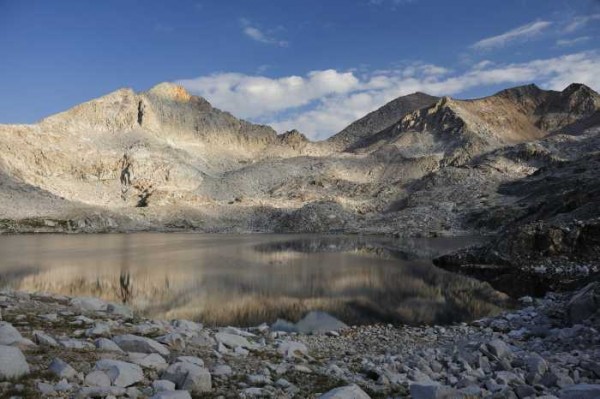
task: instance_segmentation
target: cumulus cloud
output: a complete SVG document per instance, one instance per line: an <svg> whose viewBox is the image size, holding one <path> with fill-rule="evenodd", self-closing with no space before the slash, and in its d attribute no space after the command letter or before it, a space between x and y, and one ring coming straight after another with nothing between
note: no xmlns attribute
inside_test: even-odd
<svg viewBox="0 0 600 399"><path fill-rule="evenodd" d="M242 26L242 30L245 35L255 41L266 44L275 45L281 47L286 47L290 44L287 41L278 39L273 36L269 33L263 31L246 19L241 19L240 22Z"/></svg>
<svg viewBox="0 0 600 399"><path fill-rule="evenodd" d="M323 139L339 131L353 121L399 96L420 91L435 95L457 95L469 89L497 85L512 85L535 82L546 88L560 90L573 82L585 83L596 89L600 87L600 51L587 51L551 58L519 63L502 64L483 61L464 71L454 71L435 65L419 63L408 65L391 70L382 70L369 73L343 72L334 70L314 71L304 76L291 76L274 79L265 77L228 73L224 73L180 81L191 92L205 97L217 107L231 112L235 115L271 125L280 132L296 128L314 139Z"/></svg>
<svg viewBox="0 0 600 399"><path fill-rule="evenodd" d="M254 118L267 115L275 112L306 105L313 101L333 94L344 94L359 88L360 80L350 72L341 72L332 69L310 72L305 76L289 76L275 79L259 76L252 76L235 73L222 73L178 82L190 91L201 95L214 102L218 106L233 112L237 115L246 118Z"/></svg>
<svg viewBox="0 0 600 399"><path fill-rule="evenodd" d="M488 50L503 47L512 42L527 40L538 35L553 23L549 21L535 21L518 27L496 36L489 37L478 41L470 47L477 50Z"/></svg>

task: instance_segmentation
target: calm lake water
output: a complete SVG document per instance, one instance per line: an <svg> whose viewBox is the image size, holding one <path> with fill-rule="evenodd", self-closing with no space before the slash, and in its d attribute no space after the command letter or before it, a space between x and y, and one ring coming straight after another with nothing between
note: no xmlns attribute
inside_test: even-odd
<svg viewBox="0 0 600 399"><path fill-rule="evenodd" d="M415 324L466 321L498 312L506 298L484 283L440 270L432 265L431 257L471 244L471 239L402 239L343 236L288 235L144 234L74 235L36 235L0 236L0 287L35 292L49 292L72 296L96 296L112 301L125 303L149 317L170 319L183 318L198 320L210 325L255 325L265 321L272 322L279 318L296 321L313 309L326 311L349 324L384 322Z"/></svg>

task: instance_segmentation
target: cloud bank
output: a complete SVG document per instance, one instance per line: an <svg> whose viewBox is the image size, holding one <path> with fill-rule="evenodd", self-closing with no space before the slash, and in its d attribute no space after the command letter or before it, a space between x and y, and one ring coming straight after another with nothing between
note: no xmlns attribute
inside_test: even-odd
<svg viewBox="0 0 600 399"><path fill-rule="evenodd" d="M512 85L535 82L545 88L561 90L572 82L584 83L596 89L600 87L600 51L587 51L552 58L533 60L528 62L499 64L488 61L481 62L466 70L457 72L436 65L417 63L395 69L363 73L338 71L333 69L309 72L306 76L291 76L272 78L234 73L222 73L178 81L191 92L206 98L217 107L231 112L236 116L271 125L280 132L296 128L314 139L324 139L337 132L353 121L399 96L421 91L436 95L457 95L469 89L498 85Z"/></svg>

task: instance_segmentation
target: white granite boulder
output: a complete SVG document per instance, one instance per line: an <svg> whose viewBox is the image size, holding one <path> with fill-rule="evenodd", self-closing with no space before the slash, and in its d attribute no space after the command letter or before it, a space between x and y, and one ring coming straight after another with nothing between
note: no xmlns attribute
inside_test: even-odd
<svg viewBox="0 0 600 399"><path fill-rule="evenodd" d="M4 345L0 345L0 381L21 377L30 373L30 369L25 357L19 348Z"/></svg>
<svg viewBox="0 0 600 399"><path fill-rule="evenodd" d="M128 352L147 353L157 353L161 355L167 356L171 353L164 345L152 339L146 337L142 337L130 334L115 336L113 340L121 349Z"/></svg>
<svg viewBox="0 0 600 399"><path fill-rule="evenodd" d="M192 363L184 362L178 362L169 366L164 372L160 378L171 381L175 383L177 388L180 389L187 390L193 393L211 392L212 386L211 375L207 369Z"/></svg>
<svg viewBox="0 0 600 399"><path fill-rule="evenodd" d="M95 369L105 372L110 379L112 384L118 387L122 387L124 388L143 380L144 376L141 367L135 364L129 363L123 361L107 359L103 359L96 362Z"/></svg>
<svg viewBox="0 0 600 399"><path fill-rule="evenodd" d="M336 388L320 396L319 399L371 399L369 395L364 392L359 386L355 384Z"/></svg>

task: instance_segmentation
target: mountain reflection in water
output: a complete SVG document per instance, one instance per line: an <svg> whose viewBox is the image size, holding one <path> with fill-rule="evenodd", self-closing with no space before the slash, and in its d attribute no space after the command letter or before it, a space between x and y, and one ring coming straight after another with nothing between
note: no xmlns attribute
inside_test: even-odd
<svg viewBox="0 0 600 399"><path fill-rule="evenodd" d="M345 236L169 234L145 233L141 234L78 235L29 235L0 237L0 287L27 291L50 292L72 296L97 296L110 301L126 303L148 317L169 319L180 318L195 319L210 325L254 325L264 321L272 322L279 318L296 321L313 309L325 311L350 324L385 322L413 324L430 323L442 324L470 320L498 312L507 298L484 283L438 269L431 264L432 257L472 243L473 239L401 239Z"/></svg>

